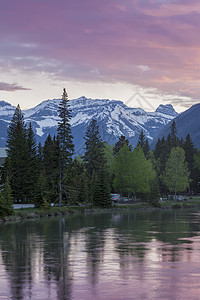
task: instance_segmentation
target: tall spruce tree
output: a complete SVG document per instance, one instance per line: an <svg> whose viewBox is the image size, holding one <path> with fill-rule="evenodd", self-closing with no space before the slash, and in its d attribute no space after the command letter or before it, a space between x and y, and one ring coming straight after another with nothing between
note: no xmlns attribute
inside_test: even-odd
<svg viewBox="0 0 200 300"><path fill-rule="evenodd" d="M85 137L85 153L83 158L85 163L85 165L89 180L89 189L90 195L89 195L92 202L94 201L95 190L96 184L100 171L102 168L106 168L105 151L105 145L101 138L101 137L99 133L99 128L95 119L92 119L87 129Z"/></svg>
<svg viewBox="0 0 200 300"><path fill-rule="evenodd" d="M0 216L12 215L14 213L13 206L13 197L11 188L8 177L7 177L5 182L2 186L0 192Z"/></svg>
<svg viewBox="0 0 200 300"><path fill-rule="evenodd" d="M175 147L178 147L179 145L179 140L177 136L177 130L175 121L173 119L173 121L170 127L171 143L171 149Z"/></svg>
<svg viewBox="0 0 200 300"><path fill-rule="evenodd" d="M45 171L45 175L47 178L47 183L49 191L49 196L52 202L56 202L56 200L58 196L59 176L59 141L55 137L52 139L50 133L45 141L43 149L43 157L42 164L44 173Z"/></svg>
<svg viewBox="0 0 200 300"><path fill-rule="evenodd" d="M144 130L142 130L139 137L138 141L137 146L140 146L143 151L144 154L146 158L148 158L150 149L149 143L147 137L146 139L143 131Z"/></svg>
<svg viewBox="0 0 200 300"><path fill-rule="evenodd" d="M72 162L72 157L74 153L74 149L73 138L71 130L70 120L71 118L71 112L67 93L64 87L63 92L62 99L58 107L58 111L60 119L58 123L58 128L57 130L59 143L60 153L60 160L59 164L60 170L59 174L60 172L59 178L60 176L59 193L59 205L62 205L63 183L64 173L66 172Z"/></svg>
<svg viewBox="0 0 200 300"><path fill-rule="evenodd" d="M144 150L145 140L145 136L143 130L141 130L141 133L140 133L137 145L137 146L141 145L140 146L144 152L143 148Z"/></svg>
<svg viewBox="0 0 200 300"><path fill-rule="evenodd" d="M189 193L192 188L192 190L196 190L198 187L198 181L197 173L194 166L194 158L197 151L195 148L192 140L189 133L188 133L186 137L185 141L183 145L183 148L185 152L185 160L187 163L190 174L191 182L189 188Z"/></svg>
<svg viewBox="0 0 200 300"><path fill-rule="evenodd" d="M28 153L27 132L26 127L22 113L19 104L15 111L12 119L8 128L7 149L7 156L6 161L4 166L8 169L4 173L8 175L13 193L14 199L27 201L28 191L27 193L28 177L27 178L28 170L28 165L29 157Z"/></svg>
<svg viewBox="0 0 200 300"><path fill-rule="evenodd" d="M144 144L143 151L146 158L148 159L149 157L150 148L149 143L147 138L146 137Z"/></svg>
<svg viewBox="0 0 200 300"><path fill-rule="evenodd" d="M121 136L115 145L114 144L113 151L114 155L116 156L118 155L120 150L124 145L125 144L127 144L128 148L129 146L129 151L132 151L132 147L129 143L129 140L124 137L126 136L121 135Z"/></svg>
<svg viewBox="0 0 200 300"><path fill-rule="evenodd" d="M103 142L99 133L99 128L95 119L92 119L87 129L85 137L84 136L85 142L85 153L83 158L85 163L86 169L90 177L90 178L94 178L95 176L99 171L101 167L102 163L105 160L104 153L105 144Z"/></svg>
<svg viewBox="0 0 200 300"><path fill-rule="evenodd" d="M183 145L183 148L185 152L185 159L188 165L188 168L191 173L193 168L194 162L194 156L196 153L197 152L194 146L193 141L192 142L189 132L186 137L185 141Z"/></svg>
<svg viewBox="0 0 200 300"><path fill-rule="evenodd" d="M32 127L32 125L30 122L29 125L27 132L27 138L28 154L28 158L27 165L28 163L27 178L27 195L30 200L33 200L35 188L35 184L37 180L39 172L38 158L37 154L37 150L36 137Z"/></svg>
<svg viewBox="0 0 200 300"><path fill-rule="evenodd" d="M102 165L98 175L97 179L95 183L94 196L94 205L98 206L99 207L111 207L112 205L112 201L110 191L109 179L108 172L105 166L106 165Z"/></svg>
<svg viewBox="0 0 200 300"><path fill-rule="evenodd" d="M36 185L34 197L34 204L36 208L49 208L51 205L50 193L47 176L46 177L45 170L43 170L40 174L37 180Z"/></svg>

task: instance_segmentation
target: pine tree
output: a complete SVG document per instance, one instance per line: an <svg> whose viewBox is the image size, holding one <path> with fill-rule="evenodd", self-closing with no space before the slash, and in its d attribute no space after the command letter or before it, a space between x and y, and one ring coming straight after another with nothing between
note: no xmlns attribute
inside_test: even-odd
<svg viewBox="0 0 200 300"><path fill-rule="evenodd" d="M54 137L52 141L52 139L50 133L45 141L43 149L43 158L42 163L43 169L47 178L47 183L49 191L49 194L52 202L56 202L56 200L58 196L59 176L59 141Z"/></svg>
<svg viewBox="0 0 200 300"><path fill-rule="evenodd" d="M143 151L146 158L148 159L149 155L150 149L149 143L147 138L146 137L144 144Z"/></svg>
<svg viewBox="0 0 200 300"><path fill-rule="evenodd" d="M137 145L138 147L140 145L143 151L144 151L145 140L145 136L143 130L142 130L139 136L139 137Z"/></svg>
<svg viewBox="0 0 200 300"><path fill-rule="evenodd" d="M192 141L189 132L186 137L186 139L184 143L183 148L185 152L185 159L188 165L188 168L190 172L192 171L194 162L194 155L196 154L196 150Z"/></svg>
<svg viewBox="0 0 200 300"><path fill-rule="evenodd" d="M167 141L165 141L164 135L161 140L159 138L155 146L155 148L153 152L156 160L156 169L158 177L162 174L165 168L167 159L168 159L170 151L169 153L168 150L169 152L167 145ZM170 137L171 139L171 136Z"/></svg>
<svg viewBox="0 0 200 300"><path fill-rule="evenodd" d="M183 145L183 148L185 152L185 160L187 163L190 174L191 183L189 188L189 192L190 192L190 188L192 189L196 189L198 184L198 178L196 178L197 173L194 166L194 159L195 155L197 152L192 141L189 132L186 137L186 139Z"/></svg>
<svg viewBox="0 0 200 300"><path fill-rule="evenodd" d="M179 140L177 136L177 133L176 124L174 120L173 121L170 127L171 143L171 149L174 147L178 147L179 145Z"/></svg>
<svg viewBox="0 0 200 300"><path fill-rule="evenodd" d="M79 158L80 159L76 158L74 161L74 162L76 165L76 172L78 176L78 179L76 187L77 187L79 193L78 194L78 200L81 202L88 202L88 177L85 168L83 160Z"/></svg>
<svg viewBox="0 0 200 300"><path fill-rule="evenodd" d="M37 155L38 167L38 171L40 174L42 170L43 158L43 149L40 141L37 148Z"/></svg>
<svg viewBox="0 0 200 300"><path fill-rule="evenodd" d="M46 208L50 207L51 203L50 196L47 179L45 172L46 171L42 171L38 178L37 183L36 181L36 186L34 200L34 204L36 208Z"/></svg>
<svg viewBox="0 0 200 300"><path fill-rule="evenodd" d="M107 208L112 206L112 201L110 193L110 189L108 177L108 173L106 167L105 169L105 165L102 165L101 170L100 168L99 173L95 184L94 197L94 205L100 207L107 207Z"/></svg>
<svg viewBox="0 0 200 300"><path fill-rule="evenodd" d="M58 129L57 129L59 144L61 155L61 159L63 167L67 166L68 165L72 162L72 157L74 153L74 149L73 138L71 130L70 120L71 118L71 111L67 93L65 89L63 89L63 93L62 98L58 107L58 111L60 119L58 123Z"/></svg>
<svg viewBox="0 0 200 300"><path fill-rule="evenodd" d="M27 172L27 196L29 199L33 199L34 195L35 188L35 184L37 180L39 172L38 158L37 153L37 148L36 139L31 123L29 123L29 126L27 132L27 139L28 151Z"/></svg>
<svg viewBox="0 0 200 300"><path fill-rule="evenodd" d="M88 182L87 175L85 169L83 160L79 158L75 158L72 164L72 166L67 174L68 178L67 179L67 188L65 189L67 193L66 196L68 198L68 202L72 203L81 202L88 202Z"/></svg>
<svg viewBox="0 0 200 300"><path fill-rule="evenodd" d="M121 136L116 144L114 145L113 150L114 155L117 156L120 150L124 145L124 144L128 144L126 145L128 146L130 151L132 151L132 147L133 146L129 145L129 140L124 137L126 136L121 135Z"/></svg>
<svg viewBox="0 0 200 300"><path fill-rule="evenodd" d="M168 134L166 141L166 149L167 153L170 153L172 148L174 147L173 144L172 138L171 134Z"/></svg>
<svg viewBox="0 0 200 300"><path fill-rule="evenodd" d="M0 195L0 216L12 215L14 213L13 206L13 199L12 192L8 177L7 177L5 182L1 188Z"/></svg>
<svg viewBox="0 0 200 300"><path fill-rule="evenodd" d="M99 133L99 128L95 119L92 119L87 129L85 137L85 153L83 157L87 174L88 174L89 184L90 198L93 203L95 191L94 190L96 181L100 171L102 167L106 165L105 156L105 145L101 138L100 134Z"/></svg>
<svg viewBox="0 0 200 300"><path fill-rule="evenodd" d="M85 153L83 157L85 164L88 175L89 174L90 178L92 178L97 174L100 169L102 165L102 162L105 160L104 153L105 144L103 142L99 133L99 128L95 119L92 119L87 129L85 137L84 136L85 142Z"/></svg>
<svg viewBox="0 0 200 300"><path fill-rule="evenodd" d="M63 89L63 92L62 99L59 105L58 110L60 120L58 124L58 128L57 130L59 143L60 153L60 160L59 164L60 170L59 174L60 172L59 178L60 176L59 193L59 205L63 204L62 203L63 185L64 172L65 173L72 162L72 157L74 153L74 149L73 138L71 130L70 120L71 118L71 112L67 93L65 89Z"/></svg>
<svg viewBox="0 0 200 300"><path fill-rule="evenodd" d="M27 188L28 180L27 176L28 166L28 149L27 136L27 132L22 113L19 104L15 111L12 119L10 124L8 128L7 149L7 156L5 166L9 168L5 172L9 177L11 186L13 193L14 198L17 200L27 200Z"/></svg>
<svg viewBox="0 0 200 300"><path fill-rule="evenodd" d="M147 201L155 207L160 207L160 201L159 203L160 197L160 190L158 178L157 177L151 182L150 187L150 191L147 195Z"/></svg>

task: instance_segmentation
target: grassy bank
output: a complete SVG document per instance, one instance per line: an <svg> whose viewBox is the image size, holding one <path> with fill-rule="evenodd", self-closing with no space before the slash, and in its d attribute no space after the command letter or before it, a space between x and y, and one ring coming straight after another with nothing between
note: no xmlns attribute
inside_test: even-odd
<svg viewBox="0 0 200 300"><path fill-rule="evenodd" d="M130 209L138 209L143 210L147 209L151 209L155 208L149 203L145 202L137 202L133 203L119 204L114 205L109 209L98 208L91 206L75 206L51 207L48 209L26 208L22 208L14 210L14 214L13 215L0 218L0 222L13 221L18 221L26 219L44 218L48 217L57 216L64 216L77 214L82 213L105 212L109 212L113 211L113 212L121 210ZM188 199L185 201L180 201L164 200L159 202L160 206L156 209L170 209L187 208L191 208L200 207L200 197L193 197L192 199Z"/></svg>

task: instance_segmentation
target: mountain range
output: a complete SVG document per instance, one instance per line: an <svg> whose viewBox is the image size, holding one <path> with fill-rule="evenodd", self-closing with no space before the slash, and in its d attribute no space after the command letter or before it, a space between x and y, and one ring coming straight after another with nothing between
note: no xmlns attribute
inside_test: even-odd
<svg viewBox="0 0 200 300"><path fill-rule="evenodd" d="M165 128L172 120L176 119L180 120L183 114L179 115L174 109L171 104L161 105L153 112L147 112L140 108L132 108L125 105L122 101L103 99L89 99L83 96L69 101L72 112L71 127L75 145L76 153L79 154L84 151L84 137L88 126L93 117L96 119L99 126L99 129L102 139L111 144L116 143L121 135L127 137L134 148L138 142L138 138L142 130L150 143L159 136L160 132L164 132ZM24 115L25 122L27 123L31 122L36 135L37 141L43 144L49 133L53 137L56 133L58 121L59 121L58 112L58 106L60 102L60 99L54 99L52 100L45 100L33 108L22 111ZM7 127L11 120L15 110L15 107L4 101L0 101L0 146L5 148L7 136ZM183 122L181 122L179 126L183 126Z"/></svg>
<svg viewBox="0 0 200 300"><path fill-rule="evenodd" d="M187 110L177 116L174 120L176 124L177 133L177 137L185 139L188 133L189 133L194 144L199 150L200 146L200 103L194 105ZM162 128L158 134L157 138L166 137L170 132L171 121L166 126ZM152 144L152 146L154 146L156 142L156 140L154 140Z"/></svg>

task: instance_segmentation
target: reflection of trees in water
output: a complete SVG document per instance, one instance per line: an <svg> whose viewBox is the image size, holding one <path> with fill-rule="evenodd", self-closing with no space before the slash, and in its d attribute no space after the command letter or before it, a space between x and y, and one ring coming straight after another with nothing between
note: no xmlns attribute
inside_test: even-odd
<svg viewBox="0 0 200 300"><path fill-rule="evenodd" d="M0 227L0 244L3 260L7 273L9 274L12 297L14 299L34 298L33 292L33 287L37 289L37 285L38 276L44 283L44 288L49 296L56 288L58 299L71 299L72 295L73 270L72 261L70 261L74 250L80 251L80 246L84 246L86 253L86 262L80 261L80 267L86 266L86 271L88 271L88 275L84 275L93 286L97 284L101 267L105 262L108 238L107 231L109 227L113 239L110 245L110 249L114 249L113 258L119 257L116 261L119 266L122 277L125 278L130 270L139 277L142 278L145 272L148 259L148 254L152 253L151 246L155 243L160 243L154 246L156 250L161 254L162 261L178 261L180 258L181 245L187 241L180 239L197 235L200 229L200 224L194 221L195 216L178 210L163 211L143 211L121 213L119 217L113 217L112 214L104 214L82 215L60 219L54 218L43 220L35 220L32 222L23 222L11 224L5 224ZM189 248L193 246L190 243ZM85 251L83 256L85 259Z"/></svg>
<svg viewBox="0 0 200 300"><path fill-rule="evenodd" d="M27 226L25 228L23 223L18 223L16 224L7 224L1 227L0 236L0 244L2 253L2 257L5 265L6 270L10 277L10 282L12 299L23 299L24 295L24 289L26 285L29 285L27 289L30 297L31 293L31 289L32 277L31 267L32 245L32 239L30 239L31 230L30 227L30 223L27 223Z"/></svg>
<svg viewBox="0 0 200 300"><path fill-rule="evenodd" d="M0 244L2 255L6 270L10 277L10 282L12 299L24 299L24 297L32 299L32 287L34 279L39 276L43 281L46 277L46 284L49 294L51 294L51 283L53 282L57 287L57 295L58 299L70 299L71 295L71 282L72 278L68 263L69 247L70 243L69 242L70 236L65 236L65 226L60 218L59 222L56 220L55 222L46 220L43 222L34 220L33 222L10 224L5 225L1 227L0 236Z"/></svg>
<svg viewBox="0 0 200 300"><path fill-rule="evenodd" d="M145 256L146 252L146 247L145 243L149 243L152 239L152 235L150 231L151 224L148 219L147 214L139 212L139 216L136 212L126 213L121 214L121 217L119 221L115 226L116 239L115 240L115 249L118 253L120 258L120 262L121 266L126 266L124 265L128 263L122 258L127 255L136 256L142 262Z"/></svg>
<svg viewBox="0 0 200 300"><path fill-rule="evenodd" d="M106 237L105 232L110 226L111 214L100 214L96 214L89 216L87 225L89 229L85 233L85 244L87 256L87 268L89 272L89 276L90 280L92 286L94 286L98 283L99 267L103 261L104 259L104 250Z"/></svg>
<svg viewBox="0 0 200 300"><path fill-rule="evenodd" d="M103 263L103 255L105 242L104 231L100 230L91 230L87 232L85 237L86 239L87 262L87 268L89 271L89 275L91 283L94 287L98 281L99 266L102 261Z"/></svg>
<svg viewBox="0 0 200 300"><path fill-rule="evenodd" d="M50 283L52 280L56 282L57 288L57 299L71 299L71 285L73 277L70 268L69 260L70 244L70 233L66 234L67 228L66 229L65 219L61 219L45 223L45 237L44 250L43 248L44 254L44 270L47 281Z"/></svg>
<svg viewBox="0 0 200 300"><path fill-rule="evenodd" d="M199 228L198 224L193 222L193 216L181 210L155 210L153 211L140 211L125 213L121 214L120 218L114 218L118 220L114 225L116 234L115 245L115 250L119 255L121 268L126 268L129 264L135 262L132 258L128 260L128 255L134 256L139 259L141 265L149 251L149 244L153 241L161 242L161 250L163 257L163 261L167 260L170 261L178 261L180 257L181 244L186 241L180 239L196 235L195 231L198 232ZM166 245L168 244L172 245L169 247ZM187 249L191 250L191 246ZM125 255L127 259L124 259Z"/></svg>

